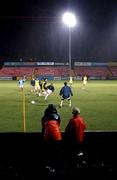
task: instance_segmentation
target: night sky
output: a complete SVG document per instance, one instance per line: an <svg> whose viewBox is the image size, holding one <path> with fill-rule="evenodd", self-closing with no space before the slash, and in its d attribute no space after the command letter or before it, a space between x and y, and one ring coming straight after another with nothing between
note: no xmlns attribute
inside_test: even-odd
<svg viewBox="0 0 117 180"><path fill-rule="evenodd" d="M74 12L79 23L77 26L72 29L72 57L74 60L80 57L83 59L87 59L87 57L91 57L117 59L117 0L52 0L44 1L34 0L1 0L0 3L0 56L8 57L31 57L41 59L45 59L49 60L56 59L60 60L68 59L68 28L63 24L62 20L62 16L63 12L68 11Z"/></svg>

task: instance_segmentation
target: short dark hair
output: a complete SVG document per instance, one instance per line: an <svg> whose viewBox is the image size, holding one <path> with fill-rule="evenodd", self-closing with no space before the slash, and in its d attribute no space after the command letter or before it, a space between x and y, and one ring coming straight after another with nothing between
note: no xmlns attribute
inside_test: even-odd
<svg viewBox="0 0 117 180"><path fill-rule="evenodd" d="M48 112L51 113L57 113L57 110L55 105L53 104L49 104L47 110L48 108Z"/></svg>
<svg viewBox="0 0 117 180"><path fill-rule="evenodd" d="M65 87L67 84L67 82L64 82Z"/></svg>

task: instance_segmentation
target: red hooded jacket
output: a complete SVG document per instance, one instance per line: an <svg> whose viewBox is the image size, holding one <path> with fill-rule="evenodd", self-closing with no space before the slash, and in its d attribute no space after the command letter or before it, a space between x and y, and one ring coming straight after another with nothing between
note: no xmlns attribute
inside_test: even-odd
<svg viewBox="0 0 117 180"><path fill-rule="evenodd" d="M79 115L74 115L73 118L71 118L65 130L65 132L71 140L72 137L76 142L81 143L83 142L84 136L84 130L86 129L86 125L83 118Z"/></svg>

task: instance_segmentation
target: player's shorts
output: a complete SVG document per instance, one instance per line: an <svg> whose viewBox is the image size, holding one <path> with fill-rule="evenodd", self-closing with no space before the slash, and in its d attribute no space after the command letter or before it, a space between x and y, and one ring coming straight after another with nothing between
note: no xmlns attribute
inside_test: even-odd
<svg viewBox="0 0 117 180"><path fill-rule="evenodd" d="M62 97L61 100L64 100L62 101L67 100L71 100L71 97L66 98Z"/></svg>
<svg viewBox="0 0 117 180"><path fill-rule="evenodd" d="M40 86L35 86L35 90L40 90Z"/></svg>
<svg viewBox="0 0 117 180"><path fill-rule="evenodd" d="M86 85L87 83L87 81L83 81L83 84Z"/></svg>
<svg viewBox="0 0 117 180"><path fill-rule="evenodd" d="M47 88L47 92L46 90L47 94L49 94L49 96L52 92L52 90L48 89Z"/></svg>
<svg viewBox="0 0 117 180"><path fill-rule="evenodd" d="M23 88L25 86L23 85L19 85L20 88Z"/></svg>

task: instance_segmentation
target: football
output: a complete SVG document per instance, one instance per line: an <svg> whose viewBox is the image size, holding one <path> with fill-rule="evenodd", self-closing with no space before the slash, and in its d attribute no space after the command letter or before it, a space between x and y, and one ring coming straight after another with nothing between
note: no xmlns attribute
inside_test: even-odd
<svg viewBox="0 0 117 180"><path fill-rule="evenodd" d="M35 103L34 99L33 101L31 101L32 104L36 104Z"/></svg>

